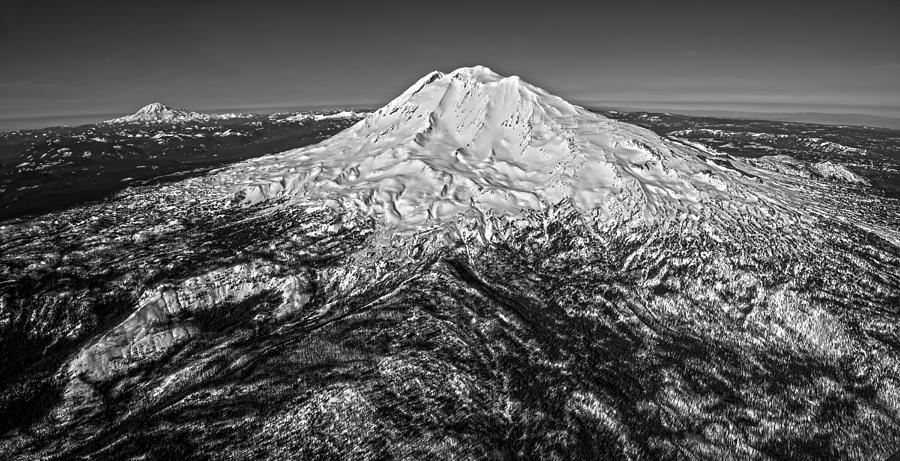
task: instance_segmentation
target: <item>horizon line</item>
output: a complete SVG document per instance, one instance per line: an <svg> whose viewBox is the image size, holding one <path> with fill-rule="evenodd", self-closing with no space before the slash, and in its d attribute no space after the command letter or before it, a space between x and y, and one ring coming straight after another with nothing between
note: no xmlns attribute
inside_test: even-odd
<svg viewBox="0 0 900 461"><path fill-rule="evenodd" d="M794 116L810 115L856 117L864 117L894 122L900 127L900 115L865 112L834 112L810 110L801 110L800 107L854 107L858 108L867 106L824 104L756 103L755 106L781 107L785 108L793 106L796 110L757 110L742 108L740 103L696 102L672 103L673 102L601 100L586 100L572 99L573 103L589 109L621 110L635 112L680 113L690 116L703 116L705 112L709 117L724 116L745 116L751 119L755 116ZM0 132L32 130L60 127L72 127L100 123L111 117L130 115L135 112L97 112L84 114L55 114L0 118ZM290 112L317 110L360 109L371 109L379 107L385 103L333 104L300 104L283 103L274 105L250 104L217 108L202 108L196 109L179 107L175 109L197 111L211 113L225 113L244 110L252 110L245 115L267 115L277 113L277 109L296 109ZM52 121L49 125L33 126L3 126L7 123L14 122L26 123L40 120ZM85 123L67 124L65 121L85 120ZM885 128L899 129L893 126ZM87 121L95 118L100 120ZM693 105L699 107L685 107ZM708 107L712 105L720 107Z"/></svg>

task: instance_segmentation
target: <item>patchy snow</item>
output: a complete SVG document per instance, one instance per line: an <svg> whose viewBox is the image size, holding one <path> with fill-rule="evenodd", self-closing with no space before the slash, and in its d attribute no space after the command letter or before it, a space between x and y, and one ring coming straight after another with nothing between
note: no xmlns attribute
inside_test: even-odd
<svg viewBox="0 0 900 461"><path fill-rule="evenodd" d="M798 160L788 155L773 155L748 160L755 166L783 174L805 178L809 178L818 177L830 180L869 185L867 180L852 172L842 165L827 161L812 163L812 164Z"/></svg>
<svg viewBox="0 0 900 461"><path fill-rule="evenodd" d="M869 184L867 181L843 166L829 161L812 164L812 169L824 178L841 181L862 184Z"/></svg>
<svg viewBox="0 0 900 461"><path fill-rule="evenodd" d="M299 113L285 118L280 121L284 122L293 123L297 122L316 121L340 119L360 119L366 116L366 114L362 112L348 111L341 111L339 112L322 114L320 113Z"/></svg>

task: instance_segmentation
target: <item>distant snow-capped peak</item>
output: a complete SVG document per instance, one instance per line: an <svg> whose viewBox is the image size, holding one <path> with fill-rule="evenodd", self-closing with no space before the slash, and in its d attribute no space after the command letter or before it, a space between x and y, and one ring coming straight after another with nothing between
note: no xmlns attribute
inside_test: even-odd
<svg viewBox="0 0 900 461"><path fill-rule="evenodd" d="M165 116L175 114L190 114L191 112L171 108L158 102L154 102L145 106L136 112L135 116L145 116L149 117L154 116L158 117L161 116Z"/></svg>
<svg viewBox="0 0 900 461"><path fill-rule="evenodd" d="M110 120L104 123L113 124L140 123L171 123L194 122L204 122L212 120L220 120L247 117L249 116L245 114L236 114L232 113L224 114L211 114L172 108L163 104L158 102L154 102L143 107L134 114Z"/></svg>
<svg viewBox="0 0 900 461"><path fill-rule="evenodd" d="M154 102L143 107L133 114L126 116L110 120L107 123L117 124L122 123L143 123L164 122L168 123L193 120L208 120L210 116L202 113L172 108L158 102Z"/></svg>

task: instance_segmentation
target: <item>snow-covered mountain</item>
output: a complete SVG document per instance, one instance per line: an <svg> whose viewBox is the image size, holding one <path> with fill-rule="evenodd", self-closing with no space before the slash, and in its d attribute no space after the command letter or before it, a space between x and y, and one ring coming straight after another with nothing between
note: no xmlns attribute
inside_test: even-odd
<svg viewBox="0 0 900 461"><path fill-rule="evenodd" d="M238 199L251 204L280 196L289 196L299 200L330 199L342 206L411 230L459 221L473 217L483 238L525 214L565 202L597 222L676 224L704 220L703 226L725 232L787 221L807 204L808 198L792 192L791 180L728 155L718 155L597 114L571 104L515 77L503 77L484 67L470 67L448 73L434 72L426 75L393 101L343 132L318 145L252 160L245 167L232 170L224 181L239 185Z"/></svg>
<svg viewBox="0 0 900 461"><path fill-rule="evenodd" d="M213 120L239 118L249 116L240 114L209 114L192 111L171 108L158 102L154 102L143 107L134 114L113 119L104 123L111 124L144 123L178 123L194 121L195 122L204 122Z"/></svg>

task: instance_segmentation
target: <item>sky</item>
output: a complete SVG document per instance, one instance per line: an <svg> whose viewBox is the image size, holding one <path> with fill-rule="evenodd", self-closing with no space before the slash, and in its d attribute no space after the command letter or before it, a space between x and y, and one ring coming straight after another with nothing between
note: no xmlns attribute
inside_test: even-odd
<svg viewBox="0 0 900 461"><path fill-rule="evenodd" d="M900 1L644 1L543 2L453 1L266 1L0 0L0 128L49 126L53 124L94 121L131 112L152 101L191 110L261 112L323 106L373 106L389 101L427 72L483 64L504 75L518 75L529 82L575 102L604 106L777 111L845 112L900 116Z"/></svg>

